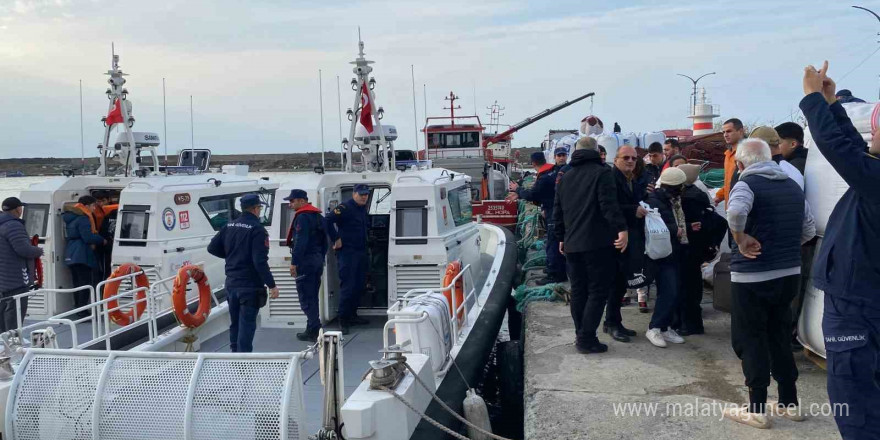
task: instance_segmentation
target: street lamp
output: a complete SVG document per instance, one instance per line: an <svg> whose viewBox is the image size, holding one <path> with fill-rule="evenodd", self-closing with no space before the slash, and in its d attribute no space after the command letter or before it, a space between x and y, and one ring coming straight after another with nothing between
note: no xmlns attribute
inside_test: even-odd
<svg viewBox="0 0 880 440"><path fill-rule="evenodd" d="M879 15L873 11L864 7L858 6L851 6L854 8L863 10L871 14L880 21L880 15ZM880 33L877 34L880 35Z"/></svg>
<svg viewBox="0 0 880 440"><path fill-rule="evenodd" d="M717 72L711 72L703 75L695 79L687 75L681 74L676 74L676 75L684 77L692 81L693 85L693 108L692 112L696 113L697 97L697 84L699 80L706 76L715 74Z"/></svg>

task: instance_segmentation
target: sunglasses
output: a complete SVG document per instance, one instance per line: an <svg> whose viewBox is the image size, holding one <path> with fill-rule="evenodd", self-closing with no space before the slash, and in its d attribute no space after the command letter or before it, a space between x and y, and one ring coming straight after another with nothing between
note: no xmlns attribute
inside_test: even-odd
<svg viewBox="0 0 880 440"><path fill-rule="evenodd" d="M618 158L623 160L626 161L636 161L638 157L634 156L619 156Z"/></svg>

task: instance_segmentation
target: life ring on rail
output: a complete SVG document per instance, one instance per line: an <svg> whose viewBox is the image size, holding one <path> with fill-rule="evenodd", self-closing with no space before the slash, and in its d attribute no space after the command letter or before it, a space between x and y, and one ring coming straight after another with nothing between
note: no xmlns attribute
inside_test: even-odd
<svg viewBox="0 0 880 440"><path fill-rule="evenodd" d="M196 328L203 324L210 313L211 305L211 289L206 275L200 267L193 265L186 265L179 270L173 284L172 297L172 302L175 314L180 323L189 328ZM186 292L190 279L197 283L199 294L199 304L195 313L190 313L187 303Z"/></svg>
<svg viewBox="0 0 880 440"><path fill-rule="evenodd" d="M41 257L36 257L34 261L35 267L35 287L40 288L43 286L44 278L44 271L42 259ZM31 244L35 246L39 246L39 235L34 235L31 239Z"/></svg>
<svg viewBox="0 0 880 440"><path fill-rule="evenodd" d="M455 309L462 306L464 299L464 289L462 279L460 276L455 282L452 288L443 292L449 306L450 318L455 314ZM456 277L461 271L461 261L453 261L448 264L446 269L445 276L443 280L443 284L444 288L448 288ZM457 317L460 323L463 319L464 313L463 309L458 311ZM453 294L455 299L453 306Z"/></svg>
<svg viewBox="0 0 880 440"><path fill-rule="evenodd" d="M107 303L108 315L113 322L120 326L126 326L138 320L142 315L146 308L146 290L140 290L135 293L135 302L132 307L124 311L119 308L118 299L116 296L122 280L122 279L108 282L104 288L103 299L109 299ZM137 288L144 288L149 289L149 279L138 265L131 263L124 263L114 270L108 279L112 279L121 277L135 273L139 273L134 277L134 282Z"/></svg>

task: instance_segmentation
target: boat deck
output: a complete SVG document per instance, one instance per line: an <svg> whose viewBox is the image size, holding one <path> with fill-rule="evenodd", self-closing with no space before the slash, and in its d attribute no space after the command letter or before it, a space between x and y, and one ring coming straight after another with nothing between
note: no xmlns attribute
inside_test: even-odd
<svg viewBox="0 0 880 440"><path fill-rule="evenodd" d="M799 423L773 417L773 427L768 430L759 430L722 418L719 405L733 403L744 404L748 396L739 360L730 346L730 315L713 309L710 296L704 296L703 312L706 334L687 337L684 345L669 344L665 349L654 347L644 336L651 314L641 314L635 306L623 307L622 312L625 325L639 333L632 343L620 343L601 333L599 339L610 346L607 353L584 355L574 349L574 330L568 306L560 302L537 302L529 304L525 316L525 439L563 438L570 439L678 439L689 438L712 439L840 439L834 420L828 415L808 416L806 421ZM794 356L799 370L798 390L803 412L812 413L811 405L828 404L825 372L812 363L800 352ZM649 406L656 403L656 414L646 416ZM770 398L775 400L775 385L770 385ZM641 415L634 414L637 407L628 405L641 405ZM826 405L816 411L831 411ZM688 412L688 408L701 410Z"/></svg>

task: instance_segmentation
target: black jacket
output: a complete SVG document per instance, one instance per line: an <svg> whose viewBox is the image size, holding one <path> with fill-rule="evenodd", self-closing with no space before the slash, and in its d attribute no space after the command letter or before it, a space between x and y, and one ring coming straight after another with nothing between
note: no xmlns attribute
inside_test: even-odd
<svg viewBox="0 0 880 440"><path fill-rule="evenodd" d="M685 216L689 244L703 243L705 241L703 237L703 231L693 231L691 225L696 222L702 222L706 213L713 206L707 194L699 188L694 185L685 185L681 197L682 209Z"/></svg>
<svg viewBox="0 0 880 440"><path fill-rule="evenodd" d="M828 105L820 93L813 93L802 99L800 106L808 122L812 136L820 152L850 187L838 202L828 220L823 240L818 252L812 271L813 284L826 294L860 303L875 309L880 308L880 270L877 265L880 260L880 203L880 158L867 152L865 142L848 117L846 111L839 102Z"/></svg>
<svg viewBox="0 0 880 440"><path fill-rule="evenodd" d="M264 285L270 288L277 287L268 264L269 239L267 231L261 223L260 219L250 212L244 212L237 219L230 222L219 231L212 239L208 246L207 251L216 257L225 259L226 288L250 288L261 289Z"/></svg>
<svg viewBox="0 0 880 440"><path fill-rule="evenodd" d="M791 158L785 159L796 168L799 170L802 175L804 175L805 168L808 150L802 146L798 146L793 152Z"/></svg>
<svg viewBox="0 0 880 440"><path fill-rule="evenodd" d="M43 255L43 250L39 247L32 245L23 221L6 212L0 214L0 293L7 292L31 285L35 282L34 271L35 259Z"/></svg>
<svg viewBox="0 0 880 440"><path fill-rule="evenodd" d="M620 209L625 219L629 229L635 229L644 228L644 220L636 217L636 212L640 202L643 198L644 190L636 179L629 183L623 172L615 167L614 172L616 182L617 198Z"/></svg>
<svg viewBox="0 0 880 440"><path fill-rule="evenodd" d="M652 208L656 208L660 214L670 233L673 251L677 251L680 246L678 235L678 227L674 215L671 198L664 188L658 187L648 195L647 202Z"/></svg>
<svg viewBox="0 0 880 440"><path fill-rule="evenodd" d="M565 252L586 252L596 250L613 245L618 233L627 230L627 224L621 212L617 199L617 191L613 170L602 163L598 151L588 150L578 150L572 155L571 168L559 181L553 211L556 236L563 238Z"/></svg>

